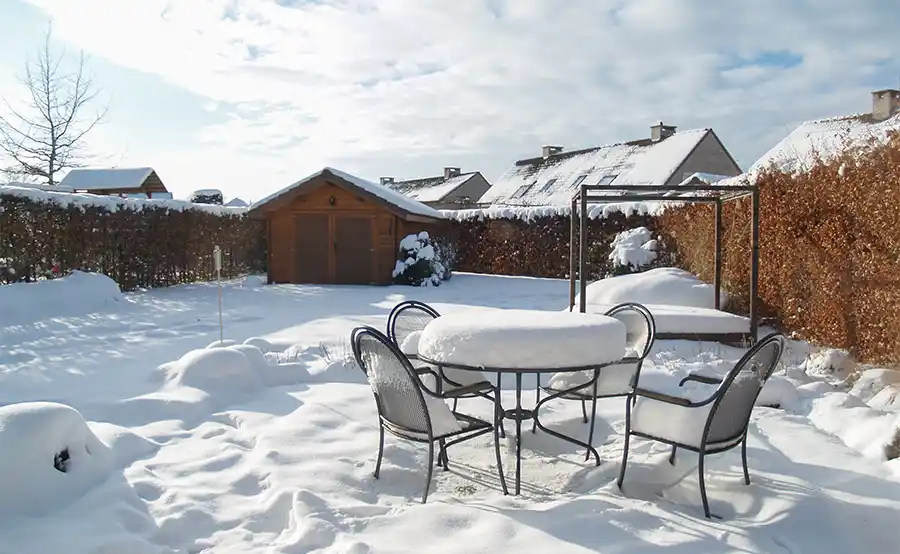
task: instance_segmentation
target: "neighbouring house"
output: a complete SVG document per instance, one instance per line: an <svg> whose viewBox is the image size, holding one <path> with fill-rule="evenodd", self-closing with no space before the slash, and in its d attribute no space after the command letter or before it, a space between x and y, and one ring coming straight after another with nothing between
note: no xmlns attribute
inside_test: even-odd
<svg viewBox="0 0 900 554"><path fill-rule="evenodd" d="M581 184L616 186L649 184L676 185L697 174L707 174L727 177L740 175L741 169L712 129L706 128L676 132L676 127L661 122L651 127L649 138L566 152L559 146L543 146L541 156L517 161L500 177L480 199L480 204L519 206L569 206L574 193Z"/></svg>
<svg viewBox="0 0 900 554"><path fill-rule="evenodd" d="M835 154L850 145L858 143L892 130L900 130L900 89L883 89L872 92L872 108L870 112L815 120L802 123L754 163L747 173L753 173L766 168L773 167L790 172L806 169L813 165L818 157L826 157Z"/></svg>
<svg viewBox="0 0 900 554"><path fill-rule="evenodd" d="M236 197L223 204L227 207L232 207L239 208L248 207L248 203L240 198Z"/></svg>
<svg viewBox="0 0 900 554"><path fill-rule="evenodd" d="M479 172L467 172L463 173L459 167L444 167L443 175L432 177L397 181L392 177L380 177L380 183L413 199L437 209L458 209L465 208L478 201L491 185Z"/></svg>
<svg viewBox="0 0 900 554"><path fill-rule="evenodd" d="M172 198L172 194L167 189L153 168L147 167L137 168L81 169L72 169L59 184L77 192L84 192L100 195L112 195L124 197L159 198Z"/></svg>
<svg viewBox="0 0 900 554"><path fill-rule="evenodd" d="M332 168L325 168L253 204L248 212L251 217L262 218L266 221L268 252L268 282L273 283L363 284L391 284L401 241L408 234L439 230L445 222L444 216L436 210L380 184L371 182Z"/></svg>
<svg viewBox="0 0 900 554"><path fill-rule="evenodd" d="M223 194L220 189L200 189L193 192L187 200L193 203L208 204L214 204L221 205L224 203Z"/></svg>

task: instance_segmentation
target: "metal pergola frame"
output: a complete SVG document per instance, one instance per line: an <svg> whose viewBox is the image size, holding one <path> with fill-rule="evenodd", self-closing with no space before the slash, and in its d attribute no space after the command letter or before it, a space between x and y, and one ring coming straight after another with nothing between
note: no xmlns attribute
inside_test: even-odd
<svg viewBox="0 0 900 554"><path fill-rule="evenodd" d="M612 204L626 202L662 201L686 203L706 203L715 205L715 248L714 295L716 308L720 308L722 263L722 221L723 205L728 202L751 197L751 221L750 320L749 335L717 334L690 334L665 336L658 333L657 338L663 339L676 338L692 338L696 340L711 340L723 342L744 342L755 343L759 324L758 302L759 238L760 195L758 187L754 184L728 185L702 184L681 185L624 185L618 186L596 185L582 185L572 198L571 205L570 230L569 310L574 310L576 291L576 279L579 285L579 311L584 313L586 309L587 267L587 240L588 204ZM610 196L608 192L622 192L616 196ZM576 212L578 216L578 228L576 233ZM600 190L605 194L595 194Z"/></svg>

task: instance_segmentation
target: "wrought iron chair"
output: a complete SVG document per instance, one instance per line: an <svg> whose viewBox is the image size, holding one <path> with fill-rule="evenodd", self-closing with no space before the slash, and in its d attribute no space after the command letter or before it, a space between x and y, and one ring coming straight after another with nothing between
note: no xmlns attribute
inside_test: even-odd
<svg viewBox="0 0 900 554"><path fill-rule="evenodd" d="M628 397L638 384L643 363L654 343L656 332L655 321L649 310L641 304L628 302L615 305L603 314L621 320L626 325L626 355L621 362L605 366L599 372L593 385L569 393L564 392L580 385L587 385L593 380L595 373L590 371L558 373L551 376L547 386L540 387L536 394L539 398L540 390L553 394L565 393L557 397L567 400L576 400L581 402L584 423L588 423L586 402L591 401L591 424L588 443L592 443L596 411L596 400L601 398Z"/></svg>
<svg viewBox="0 0 900 554"><path fill-rule="evenodd" d="M425 365L417 365L417 352L418 336L428 323L441 315L434 308L420 301L410 300L397 304L389 314L386 333L391 340L412 363L420 375L429 373L437 375L436 392L451 392L465 387L469 392L454 397L453 410L457 409L458 398L468 398L481 397L493 402L494 398L489 393L496 389L482 373L449 368L435 368Z"/></svg>
<svg viewBox="0 0 900 554"><path fill-rule="evenodd" d="M358 365L366 374L374 394L379 418L379 446L374 475L378 479L383 456L385 430L396 437L429 445L428 468L422 503L426 502L435 463L435 441L439 444L437 464L447 470L449 465L447 449L453 445L493 431L498 474L504 494L508 494L502 466L499 438L500 404L495 400L494 421L490 422L451 410L444 401L454 394L467 394L472 390L462 386L453 392L437 395L426 388L409 361L385 335L371 327L364 326L354 329L350 337L354 356Z"/></svg>
<svg viewBox="0 0 900 554"><path fill-rule="evenodd" d="M679 387L690 381L718 386L706 400L695 402L685 398L639 388L635 388L626 405L626 426L623 459L617 483L620 490L625 476L630 437L633 435L672 445L669 463L674 464L677 448L699 453L699 484L704 513L707 518L711 517L704 483L704 459L706 455L724 452L740 445L745 485L750 483L746 454L747 436L750 416L758 395L780 360L785 344L784 335L775 332L758 341L737 363L723 379L692 373L680 381Z"/></svg>

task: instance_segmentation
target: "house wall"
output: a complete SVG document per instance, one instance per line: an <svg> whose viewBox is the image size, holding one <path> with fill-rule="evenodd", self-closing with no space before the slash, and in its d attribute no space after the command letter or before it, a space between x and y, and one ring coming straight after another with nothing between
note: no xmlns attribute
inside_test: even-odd
<svg viewBox="0 0 900 554"><path fill-rule="evenodd" d="M665 184L670 185L677 185L692 174L698 172L729 176L736 176L742 173L741 169L736 164L716 136L710 131L700 142L694 150L685 160Z"/></svg>
<svg viewBox="0 0 900 554"><path fill-rule="evenodd" d="M436 209L464 209L473 207L487 191L490 187L490 183L481 175L477 174L458 187L454 192L448 195L439 202L426 202L424 203ZM464 204L459 202L463 197L467 197L471 200L471 204Z"/></svg>

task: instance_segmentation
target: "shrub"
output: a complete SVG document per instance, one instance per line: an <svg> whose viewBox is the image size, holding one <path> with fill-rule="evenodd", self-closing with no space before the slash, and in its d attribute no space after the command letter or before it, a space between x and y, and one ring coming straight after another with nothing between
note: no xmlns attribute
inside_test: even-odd
<svg viewBox="0 0 900 554"><path fill-rule="evenodd" d="M401 239L398 259L393 272L394 282L398 284L416 286L439 286L443 280L449 278L449 268L442 262L441 253L441 248L436 246L427 232L423 231L418 234L411 234Z"/></svg>
<svg viewBox="0 0 900 554"><path fill-rule="evenodd" d="M642 272L657 266L657 250L659 246L659 241L653 238L653 233L647 228L642 226L633 229L629 229L616 234L610 245L610 253L608 257L612 265L608 276L617 276Z"/></svg>
<svg viewBox="0 0 900 554"><path fill-rule="evenodd" d="M202 189L193 192L189 199L191 203L206 204L223 205L224 199L222 192L217 189Z"/></svg>

